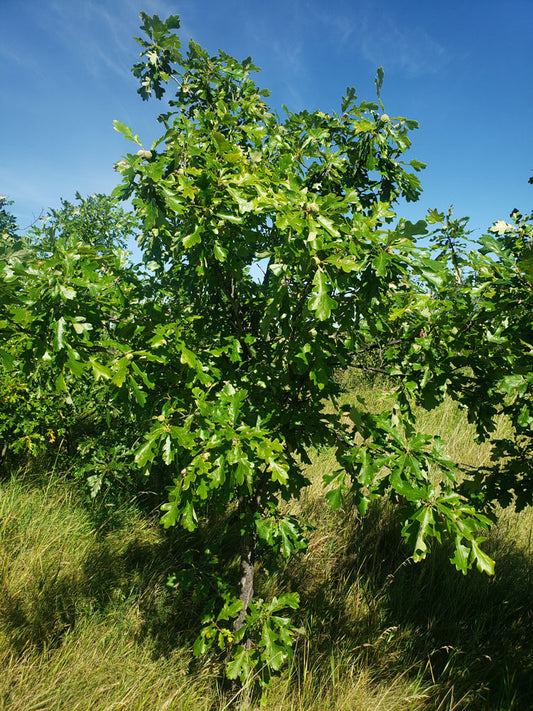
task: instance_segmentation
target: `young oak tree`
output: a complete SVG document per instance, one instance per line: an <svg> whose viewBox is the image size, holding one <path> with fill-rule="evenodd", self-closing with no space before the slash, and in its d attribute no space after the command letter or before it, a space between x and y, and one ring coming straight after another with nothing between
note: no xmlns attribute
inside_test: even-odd
<svg viewBox="0 0 533 711"><path fill-rule="evenodd" d="M434 359L432 364L423 364L423 348L409 354L410 366L429 369L425 382L434 381L433 394L437 389L458 401L467 412L469 421L475 425L480 441L492 437L493 447L490 466L478 467L463 481L462 490L470 497L478 497L482 505L490 511L495 502L504 507L513 504L518 511L533 503L533 481L530 471L530 460L532 448L533 394L532 360L533 354L533 217L513 209L510 222L498 220L466 257L459 245L467 234L467 218L452 220L435 211L430 211L428 221L438 225L435 242L443 257L451 259L456 277L455 282L450 280L439 290L439 297L426 329L426 340L434 334ZM511 426L510 434L494 439L497 418L503 415ZM453 338L440 338L444 332L453 333ZM428 396L422 390L418 393L421 400ZM460 276L463 266L466 278Z"/></svg>
<svg viewBox="0 0 533 711"><path fill-rule="evenodd" d="M206 517L226 516L228 536L232 514L239 521L238 576L218 574L219 601L215 599L194 648L197 655L214 646L231 650L226 675L245 681L254 667L277 671L290 656L295 629L282 611L299 605L296 591L267 601L254 597L257 551L268 548L286 559L305 546L305 523L285 513L280 503L298 497L308 482L303 471L311 447L333 447L339 467L325 478L326 498L337 509L348 493L363 515L372 497L390 495L403 506L403 535L411 542L415 561L425 557L430 539L448 537L453 545L452 562L464 572L473 564L490 573L493 563L481 549L477 531L490 523L457 489L453 464L441 452L442 442L416 431L412 407L422 389L430 404L443 395L440 382L430 377L436 351L423 335L434 301L433 293L455 276L444 263L415 245L416 236L426 232L425 224L397 220L391 207L398 199L417 200L423 163L403 160L416 122L386 115L380 97L384 71L377 70L377 102L358 102L353 88L348 89L338 113L288 111L282 119L266 103L269 91L259 89L250 76L258 70L249 58L241 62L221 51L213 57L192 40L185 54L180 49L178 16L163 20L142 13L141 59L134 67L143 99L162 98L169 85L176 90L160 117L161 137L147 150L132 129L116 121L115 128L138 146L116 166L124 178L115 195L131 200L144 225L138 238L147 272L133 271L111 252L85 247L54 272L56 307L49 318L39 319L35 309L29 314L40 347L27 349L55 364L58 389L68 392L71 382L91 372L139 428L134 463L148 475L155 471L167 491L162 524L194 530ZM387 372L396 383L388 410L375 416L364 404L325 411L324 403L336 400L342 389L335 374L347 365L371 372ZM23 263L20 254L2 264L13 308ZM410 368L408 358L391 363L393 355L411 350L424 353L425 366ZM35 267L34 294L47 269ZM9 313L3 323L17 328Z"/></svg>
<svg viewBox="0 0 533 711"><path fill-rule="evenodd" d="M18 226L16 218L9 210L9 208L13 203L13 201L8 200L6 196L0 195L0 249L4 249L15 242L17 237Z"/></svg>
<svg viewBox="0 0 533 711"><path fill-rule="evenodd" d="M135 441L121 408L115 406L107 385L94 383L92 372L83 366L83 358L68 345L68 331L79 335L89 331L101 344L105 334L116 328L118 312L122 330L128 322L127 312L121 307L113 277L108 276L125 258L120 251L136 233L136 217L122 209L117 199L102 195L92 195L84 199L76 193L77 204L62 200L60 209L50 210L26 234L3 239L3 250L0 254L1 290L0 331L3 342L0 346L0 449L4 457L10 452L12 463L26 457L48 457L79 475L87 475L93 492L109 481L111 469L115 482L122 466L131 470L127 448ZM70 364L69 372L78 376L68 387L62 373L66 361ZM88 342L84 360L95 356L101 348ZM121 290L132 299L127 277L121 279ZM135 277L131 267L128 272L129 282Z"/></svg>

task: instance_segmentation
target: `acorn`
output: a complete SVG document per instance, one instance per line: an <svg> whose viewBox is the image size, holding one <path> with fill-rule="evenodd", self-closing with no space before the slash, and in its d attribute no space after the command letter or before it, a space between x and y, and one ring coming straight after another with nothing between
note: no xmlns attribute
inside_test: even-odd
<svg viewBox="0 0 533 711"><path fill-rule="evenodd" d="M137 155L148 160L152 158L152 152L148 150L149 151L142 149L137 152Z"/></svg>

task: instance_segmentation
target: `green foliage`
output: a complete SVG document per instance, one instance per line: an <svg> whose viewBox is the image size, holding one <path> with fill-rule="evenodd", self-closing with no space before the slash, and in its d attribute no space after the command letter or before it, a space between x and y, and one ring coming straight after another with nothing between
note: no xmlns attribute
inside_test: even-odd
<svg viewBox="0 0 533 711"><path fill-rule="evenodd" d="M209 617L194 645L193 649L195 656L201 656L214 647L224 651L227 647L233 648L232 656L227 665L226 675L230 679L239 679L243 685L251 685L255 673L263 683L268 683L271 674L277 672L293 658L292 648L295 636L303 632L293 625L290 618L277 614L288 608L297 609L299 605L299 593L285 593L278 597L274 597L267 604L261 597L250 601L244 625L235 632L233 623L241 611L244 603L238 599L228 599L215 618Z"/></svg>
<svg viewBox="0 0 533 711"><path fill-rule="evenodd" d="M165 92L161 82L166 83L173 74L172 69L173 63L180 61L181 57L179 50L181 44L178 38L171 31L180 27L179 17L175 15L169 17L166 21L162 21L157 15L150 17L144 12L140 12L142 23L141 28L148 38L134 38L144 48L140 56L142 61L134 65L132 71L139 80L141 85L138 91L144 101L149 99L152 91L159 100Z"/></svg>
<svg viewBox="0 0 533 711"><path fill-rule="evenodd" d="M191 40L186 56L180 52L177 15L165 21L142 13L141 59L132 70L141 81L141 98L162 97L171 78L178 89L159 119L163 134L146 150L131 128L115 121L115 129L141 148L116 164L123 179L113 196L132 200L136 218L124 214L109 197L95 196L76 208L66 203L27 241L2 256L0 327L8 345L3 349L5 366L32 381L36 374L76 414L86 407L103 414L110 439L80 445L78 452L92 452L95 469L90 482L94 492L101 488L105 469L134 467L166 493L161 523L193 531L222 517L221 543L237 533L236 558L214 576L215 596L194 651L230 650L227 675L245 682L259 665L272 675L289 659L296 629L282 610L299 606L296 592L266 600L254 599L254 565L266 549L286 559L305 549L305 524L281 513L282 502L297 499L308 482L303 467L311 448L333 448L338 467L325 478L329 503L339 509L349 496L363 515L374 497L390 496L401 508L404 534L417 561L427 556L432 540L451 542L450 560L462 573L472 566L492 573L493 563L480 547L490 520L474 506L480 485L467 497L458 485L458 467L442 453L442 441L417 430L414 405L432 409L450 392L477 418L480 437L489 433L500 410L513 417L527 436L530 345L518 299L529 299L530 227L498 228L504 239L485 238L499 261L478 255L473 262L475 288L461 276L466 259L458 254L466 222L431 212L437 256L415 244L428 225L398 220L392 206L397 199L417 200L423 163L403 160L416 121L388 117L380 100L383 70L376 77L378 103L358 102L354 89L348 89L339 114L305 111L278 116L266 103L269 92L254 84L251 58L240 62L221 51L215 57ZM389 376L391 407L376 415L364 401L347 409L334 407L342 389L336 374L346 366ZM136 229L144 267L133 267L120 245ZM501 303L494 300L495 288L513 311L512 321L501 319ZM507 362L505 375L495 379L502 362ZM508 245L509 234L516 235L514 253Z"/></svg>
<svg viewBox="0 0 533 711"><path fill-rule="evenodd" d="M138 221L135 215L124 211L115 198L101 194L94 194L84 198L76 191L75 197L78 204L74 204L62 199L60 208L50 210L29 233L30 244L35 248L40 248L44 254L54 252L58 241L81 243L103 250L108 249L127 248L129 240L134 237L138 226Z"/></svg>
<svg viewBox="0 0 533 711"><path fill-rule="evenodd" d="M8 211L13 202L8 200L5 196L0 195L0 249L3 250L14 243L17 238L18 225L15 216Z"/></svg>
<svg viewBox="0 0 533 711"><path fill-rule="evenodd" d="M66 435L67 423L61 409L65 402L54 392L46 397L35 388L35 383L23 380L13 381L10 372L1 367L0 372L0 441L3 452L3 458L7 456L8 450L15 455L26 454L36 456L49 450L55 443L59 443Z"/></svg>
<svg viewBox="0 0 533 711"><path fill-rule="evenodd" d="M492 464L468 472L459 490L478 505L492 510L495 501L504 507L513 502L519 510L533 502L533 484L527 462L531 447L531 359L533 338L531 253L533 233L532 216L513 211L510 223L501 220L495 223L468 255L463 252L460 245L467 236L467 218L453 220L430 210L428 222L441 224L432 235L439 262L451 261L453 270L436 293L427 312L427 321L414 346L402 354L395 352L393 358L406 370L423 373L423 378L409 386L413 397L426 407L436 405L447 393L467 410L469 421L475 424L479 440L485 440L494 432L498 416L506 416L512 427L512 435L493 440Z"/></svg>
<svg viewBox="0 0 533 711"><path fill-rule="evenodd" d="M465 229L469 218L465 217L458 219L452 218L453 212L453 207L450 207L447 216L434 209L428 211L427 220L428 224L439 224L439 227L433 230L431 234L433 249L438 250L437 260L450 260L453 266L456 280L458 284L463 284L463 275L462 270L468 262L464 255L465 245L464 239L471 233Z"/></svg>
<svg viewBox="0 0 533 711"><path fill-rule="evenodd" d="M495 466L478 472L475 478L476 486L481 488L487 501L496 500L504 506L513 501L519 511L533 502L533 481L528 463L532 447L533 399L533 379L531 375L533 348L533 271L531 261L533 246L533 215L522 215L516 209L511 216L511 223L497 222L481 240L481 250L475 261L476 274L475 295L477 308L473 317L470 338L471 348L474 339L483 336L483 347L477 349L473 365L478 375L475 392L479 396L484 387L490 405L482 401L476 409L481 422L489 421L490 409L495 407L509 419L513 428L513 436L496 440L493 456Z"/></svg>
<svg viewBox="0 0 533 711"><path fill-rule="evenodd" d="M93 370L98 367L97 354L106 348L101 345L93 347L90 336L96 330L101 343L105 336L118 326L116 294L109 300L110 285L114 291L115 284L109 274L110 269L123 268L126 262L123 246L134 234L135 218L122 210L113 198L96 194L84 200L77 194L78 206L64 201L60 209L52 211L6 252L0 263L2 271L2 308L0 323L3 341L0 351L0 395L2 402L0 421L0 439L4 455L29 456L50 456L64 467L71 468L73 463L77 475L88 477L93 493L125 471L124 452L128 451L127 466L130 470L129 455L133 441L131 426L104 388L94 381ZM120 287L125 299L129 293L125 279ZM72 337L78 340L74 349L70 342ZM82 356L77 348L85 349ZM77 376L70 379L65 373Z"/></svg>

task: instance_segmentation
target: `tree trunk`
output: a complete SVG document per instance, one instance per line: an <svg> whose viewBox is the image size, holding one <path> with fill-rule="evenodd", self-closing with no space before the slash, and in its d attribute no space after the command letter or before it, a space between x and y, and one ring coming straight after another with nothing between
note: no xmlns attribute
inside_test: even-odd
<svg viewBox="0 0 533 711"><path fill-rule="evenodd" d="M244 623L249 605L253 598L254 590L254 569L256 546L256 535L253 517L258 505L258 497L242 497L239 502L239 509L243 522L244 532L241 538L240 549L241 563L240 561L241 576L239 584L239 598L244 605L234 623L234 631L236 632L241 629ZM248 641L244 644L248 645Z"/></svg>

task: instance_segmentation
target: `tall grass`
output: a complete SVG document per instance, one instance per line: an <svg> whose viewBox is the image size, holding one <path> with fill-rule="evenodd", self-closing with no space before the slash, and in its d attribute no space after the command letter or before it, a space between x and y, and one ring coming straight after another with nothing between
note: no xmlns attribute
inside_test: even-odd
<svg viewBox="0 0 533 711"><path fill-rule="evenodd" d="M496 562L496 575L490 579L474 571L463 577L448 562L446 548L435 548L425 562L413 564L399 534L401 525L396 509L386 502L376 503L362 521L349 503L339 512L331 512L324 504L320 478L334 465L331 452L318 453L308 473L314 483L295 506L313 525L307 552L274 574L258 571L260 595L298 588L302 599L298 622L306 633L298 640L293 665L266 690L262 700L251 701L244 692L235 698L219 684L216 660L194 661L189 651L200 622L194 590L179 594L166 585L167 576L181 566L190 548L205 546L217 530L202 530L200 542L189 534L166 533L133 503L120 505L90 504L60 476L36 472L13 474L0 481L0 711L208 710L265 708L274 711L340 709L375 711L482 709L488 711L526 710L533 707L533 625L531 594L533 580L532 511L503 510L487 544ZM464 414L448 402L425 417L424 428L442 435L455 459L472 466L489 461L490 444L476 445ZM381 408L382 387L366 388L365 397Z"/></svg>
<svg viewBox="0 0 533 711"><path fill-rule="evenodd" d="M213 675L208 668L193 678L188 676L190 653L179 645L167 657L157 653L155 638L142 634L145 624L143 608L150 607L151 598L161 593L160 574L162 535L158 528L132 508L109 512L105 525L94 525L103 513L89 510L66 482L57 478L44 485L15 476L2 483L0 501L0 709L21 711L57 709L148 709L211 708L213 693Z"/></svg>

